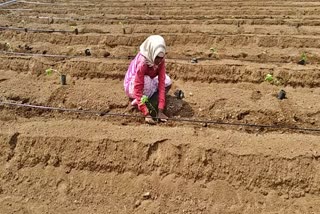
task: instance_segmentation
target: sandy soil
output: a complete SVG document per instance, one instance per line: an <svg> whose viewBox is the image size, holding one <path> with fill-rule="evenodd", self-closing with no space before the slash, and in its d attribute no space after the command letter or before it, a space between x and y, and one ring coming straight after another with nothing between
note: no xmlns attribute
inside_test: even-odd
<svg viewBox="0 0 320 214"><path fill-rule="evenodd" d="M304 131L296 128L320 129L320 50L320 21L319 17L320 3L316 1L257 1L169 1L161 2L139 1L43 1L37 2L18 2L0 7L0 101L126 114L140 116L139 112L131 108L123 90L123 79L130 60L136 53L141 42L151 34L160 34L165 38L168 48L166 69L174 83L167 97L167 113L170 118L205 120L242 124L257 124L295 128L271 128L171 121L154 126L144 125L143 118L113 117L91 114L63 112L0 105L0 213L40 213L247 213L251 214L262 213L320 213L320 131ZM67 75L67 85L61 87L58 75L46 76L44 71L51 67ZM272 74L279 82L271 83L265 81L266 74ZM179 89L184 92L185 98L181 100L175 97L174 92ZM277 94L281 89L285 90L287 99L279 100ZM307 65L299 65L303 52L307 57ZM91 56L86 56L85 49L90 49ZM197 58L199 63L191 63L191 58Z"/></svg>

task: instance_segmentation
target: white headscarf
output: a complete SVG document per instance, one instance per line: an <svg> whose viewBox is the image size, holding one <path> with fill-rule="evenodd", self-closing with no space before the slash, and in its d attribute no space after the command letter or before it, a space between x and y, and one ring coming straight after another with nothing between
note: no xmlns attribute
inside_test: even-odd
<svg viewBox="0 0 320 214"><path fill-rule="evenodd" d="M141 44L140 48L140 52L146 59L148 65L150 66L154 66L154 61L157 56L162 57L164 57L166 50L166 45L163 37L159 35L151 35Z"/></svg>

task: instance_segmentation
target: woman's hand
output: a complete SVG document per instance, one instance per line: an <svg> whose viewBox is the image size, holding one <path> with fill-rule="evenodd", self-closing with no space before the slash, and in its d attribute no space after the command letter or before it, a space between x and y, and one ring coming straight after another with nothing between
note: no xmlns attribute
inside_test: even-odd
<svg viewBox="0 0 320 214"><path fill-rule="evenodd" d="M145 121L145 122L151 125L155 125L156 124L156 120L155 122L152 117L148 114L147 116L146 114Z"/></svg>
<svg viewBox="0 0 320 214"><path fill-rule="evenodd" d="M163 112L164 111L159 109L158 116L159 120L163 122L166 122L168 118Z"/></svg>

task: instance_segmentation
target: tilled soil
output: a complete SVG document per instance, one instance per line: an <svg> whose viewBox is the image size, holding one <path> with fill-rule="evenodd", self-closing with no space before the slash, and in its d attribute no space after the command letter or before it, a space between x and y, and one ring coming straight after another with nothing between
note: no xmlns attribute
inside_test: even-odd
<svg viewBox="0 0 320 214"><path fill-rule="evenodd" d="M0 176L0 213L198 213L320 213L320 176L319 172L320 136L320 73L319 66L320 50L320 21L319 17L320 3L316 1L172 1L159 2L141 1L19 1L4 5L0 0ZM139 112L131 107L123 89L123 79L130 60L137 53L140 43L151 34L160 34L165 38L168 49L166 64L167 73L173 80L173 86L167 96L167 114L172 120L152 126L145 124ZM61 86L58 74L46 77L45 70L49 68L54 68L67 76L67 85ZM2 102L55 107L61 110L50 110L8 105ZM174 96L175 90L183 90L185 97L181 100ZM286 91L286 99L278 100L277 95L281 89ZM304 53L307 57L305 66L298 64ZM272 74L275 81L265 81L266 74ZM90 55L85 53L86 48L90 50ZM195 57L198 63L190 62Z"/></svg>

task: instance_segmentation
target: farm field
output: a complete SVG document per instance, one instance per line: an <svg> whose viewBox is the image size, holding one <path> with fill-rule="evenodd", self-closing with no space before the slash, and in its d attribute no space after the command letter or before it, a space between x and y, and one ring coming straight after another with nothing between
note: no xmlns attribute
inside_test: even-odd
<svg viewBox="0 0 320 214"><path fill-rule="evenodd" d="M320 213L320 12L320 2L315 0L265 0L192 1L182 0L151 1L71 0L8 1L0 0L0 213L40 214L45 213L151 213L253 213L273 214L278 213ZM139 112L131 107L123 89L123 80L131 59L137 54L140 44L151 34L163 35L167 45L166 66L167 73L174 81L167 97L167 115L171 118L165 123L160 123L154 126L147 125ZM66 85L61 85L58 73L47 76L45 72L49 67L66 75ZM177 90L183 90L185 97L179 100L173 93ZM279 100L277 96L280 90L286 91L286 99ZM55 110L43 109L52 106ZM303 59L307 62L298 64Z"/></svg>

